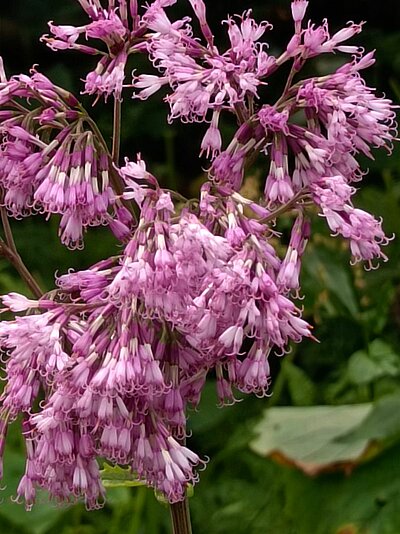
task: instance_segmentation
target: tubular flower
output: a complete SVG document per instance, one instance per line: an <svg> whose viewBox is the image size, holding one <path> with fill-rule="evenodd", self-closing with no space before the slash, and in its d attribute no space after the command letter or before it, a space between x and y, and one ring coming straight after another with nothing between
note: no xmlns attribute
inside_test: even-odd
<svg viewBox="0 0 400 534"><path fill-rule="evenodd" d="M0 184L4 192L4 205L11 216L18 218L37 212L61 215L60 228L61 241L71 248L82 248L82 239L84 228L109 223L112 219L109 209L120 206L110 184L110 160L104 143L88 125L85 114L72 94L56 86L40 73L33 71L32 76L16 76L1 83L0 87L4 94L4 107L6 111L0 117ZM30 111L21 110L20 101L34 105Z"/></svg>
<svg viewBox="0 0 400 534"><path fill-rule="evenodd" d="M308 0L294 0L290 3L295 32L280 56L268 55L264 35L273 27L267 22L256 23L250 10L224 21L229 45L220 51L208 23L204 0L188 0L202 32L196 37L189 16L174 20L168 10L177 0L154 0L139 9L137 0L78 0L89 20L82 27L49 24L51 35L42 38L54 50L70 49L98 57L97 67L86 75L84 93L122 100L127 60L134 54L145 53L157 72L133 74L133 97L144 100L165 89L170 121L206 122L199 153L210 161L198 199L185 199L179 192L163 189L140 155L119 165L118 116L115 112L112 155L97 126L75 97L36 71L7 79L0 59L0 172L1 204L16 219L36 212L60 216L59 231L62 242L71 248L81 248L83 233L89 226L106 225L123 244L118 254L80 271L70 271L56 278L56 288L35 301L14 292L1 297L3 309L17 314L14 319L0 323L0 347L6 385L0 398L0 476L8 423L21 416L26 447L26 468L16 492L28 509L34 504L37 490L44 487L55 501L84 499L89 509L103 505L105 494L97 459L129 467L138 480L163 493L171 504L184 499L188 486L198 481L198 469L204 463L197 453L182 444L187 436L186 409L198 406L208 375L212 372L220 405L234 403L236 391L261 396L269 395L271 357L289 352L291 344L314 336L295 299L300 298L301 265L311 233L310 206L324 218L332 234L348 240L353 262L364 261L372 269L378 259L388 260L381 247L388 244L380 219L354 206L355 185L364 175L358 156L373 158L375 148L390 152L397 135L394 104L366 84L360 73L375 62L373 55L346 41L359 34L363 25L352 23L332 34L326 20L319 26L305 20ZM297 76L309 58L331 52L350 54L350 60L326 76ZM275 72L288 61L291 65L286 83L277 101L262 101ZM247 199L244 186L248 167L257 159L266 177L259 192ZM235 134L226 144L220 128L228 112L236 118ZM290 210L288 241L277 231L276 220Z"/></svg>
<svg viewBox="0 0 400 534"><path fill-rule="evenodd" d="M45 35L41 38L53 51L71 49L87 54L101 57L95 69L87 75L85 82L85 93L103 95L106 100L108 96L113 95L120 99L125 75L124 73L128 55L133 44L137 27L137 20L128 20L128 13L126 7L126 2L119 2L119 7L112 1L108 2L108 7L104 8L99 0L90 1L84 0L78 0L90 20L89 24L78 27L61 25L56 25L51 21L49 27L52 36ZM96 39L104 42L107 48L107 54L95 47L78 43L81 36L87 39Z"/></svg>

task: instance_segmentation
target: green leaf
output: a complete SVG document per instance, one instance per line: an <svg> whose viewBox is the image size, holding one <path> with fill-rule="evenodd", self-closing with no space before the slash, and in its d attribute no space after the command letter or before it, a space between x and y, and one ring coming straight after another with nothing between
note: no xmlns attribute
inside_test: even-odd
<svg viewBox="0 0 400 534"><path fill-rule="evenodd" d="M337 297L353 316L356 316L358 312L358 307L353 288L348 274L342 266L339 266L332 263L327 264L325 263L321 269L320 273L328 289Z"/></svg>
<svg viewBox="0 0 400 534"><path fill-rule="evenodd" d="M144 486L146 485L143 480L139 480L136 474L129 468L123 468L118 465L114 466L104 463L103 468L100 472L101 477L103 484L106 488L125 487L133 487Z"/></svg>
<svg viewBox="0 0 400 534"><path fill-rule="evenodd" d="M371 383L383 377L397 377L400 373L400 358L387 343L382 340L377 339L369 344L368 351L357 351L350 357L348 365L347 376L350 382L357 385L363 385Z"/></svg>
<svg viewBox="0 0 400 534"><path fill-rule="evenodd" d="M357 317L359 312L358 305L348 269L342 262L338 262L337 255L334 251L331 251L319 245L319 248L315 247L309 248L304 256L303 266L308 278L313 280L313 286L321 292L327 289L350 313L353 317Z"/></svg>
<svg viewBox="0 0 400 534"><path fill-rule="evenodd" d="M293 465L310 475L314 475L324 471L329 471L336 468L343 468L347 469L360 461L368 446L368 438L362 437L338 443L337 438L347 432L357 427L372 410L371 404L361 404L360 405L338 406L288 407L278 407L266 410L263 418L255 429L256 438L250 442L250 446L253 451L263 456L269 456L280 462Z"/></svg>
<svg viewBox="0 0 400 534"><path fill-rule="evenodd" d="M400 368L400 358L399 356L388 343L380 339L376 339L370 343L368 347L369 356L376 361L380 362L382 366L385 370L388 375L393 376L398 375Z"/></svg>
<svg viewBox="0 0 400 534"><path fill-rule="evenodd" d="M370 459L400 440L400 393L380 398L373 403L338 406L278 407L265 410L263 418L255 428L255 438L250 443L251 450L263 456L268 456L281 463L292 465L309 475L313 475L334 470L343 469L348 472L358 464Z"/></svg>
<svg viewBox="0 0 400 534"><path fill-rule="evenodd" d="M288 388L292 401L295 406L308 406L313 404L316 396L316 391L315 386L306 373L287 359L282 363L282 370L287 380Z"/></svg>
<svg viewBox="0 0 400 534"><path fill-rule="evenodd" d="M340 438L340 443L350 443L361 440L368 440L388 445L400 439L400 394L398 394L382 397L373 404L373 408L368 414L366 418L355 427L342 434Z"/></svg>
<svg viewBox="0 0 400 534"><path fill-rule="evenodd" d="M354 353L349 359L347 373L348 378L351 383L357 385L363 385L371 383L382 376L383 376L380 366L370 358L367 352L362 350Z"/></svg>

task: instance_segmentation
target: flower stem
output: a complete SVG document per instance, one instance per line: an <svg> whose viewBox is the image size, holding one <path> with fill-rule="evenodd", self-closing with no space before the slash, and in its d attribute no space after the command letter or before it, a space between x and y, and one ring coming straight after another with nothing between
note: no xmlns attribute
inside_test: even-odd
<svg viewBox="0 0 400 534"><path fill-rule="evenodd" d="M5 208L1 207L0 209L1 219L4 231L6 242L0 239L0 253L9 260L12 265L13 265L32 292L38 299L42 297L44 293L35 279L23 262L17 250Z"/></svg>
<svg viewBox="0 0 400 534"><path fill-rule="evenodd" d="M0 208L1 212L1 218L4 231L7 245L13 252L17 254L17 250L10 225L9 222L5 208L2 207Z"/></svg>
<svg viewBox="0 0 400 534"><path fill-rule="evenodd" d="M172 534L192 534L192 530L189 503L187 491L183 500L172 504L170 504L170 513L172 525ZM178 442L184 446L186 445L186 437L177 434L173 436ZM179 386L180 379L178 377L176 380L175 386Z"/></svg>
<svg viewBox="0 0 400 534"><path fill-rule="evenodd" d="M307 190L304 188L297 192L294 197L284 204L272 212L268 216L258 219L258 222L267 223L272 221L287 211L294 207L297 203L301 201L305 198L307 194Z"/></svg>
<svg viewBox="0 0 400 534"><path fill-rule="evenodd" d="M192 534L192 531L188 498L187 495L184 500L170 505L171 519L172 520L173 534Z"/></svg>
<svg viewBox="0 0 400 534"><path fill-rule="evenodd" d="M118 98L114 98L114 104L113 125L113 129L112 152L112 160L117 166L119 161L120 148L121 128L121 102Z"/></svg>

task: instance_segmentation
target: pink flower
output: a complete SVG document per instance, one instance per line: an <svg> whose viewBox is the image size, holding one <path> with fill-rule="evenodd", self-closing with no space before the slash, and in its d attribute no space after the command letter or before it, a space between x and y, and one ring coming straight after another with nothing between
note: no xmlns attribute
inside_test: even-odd
<svg viewBox="0 0 400 534"><path fill-rule="evenodd" d="M270 354L289 352L291 344L314 336L295 299L299 298L301 262L311 232L307 209L314 203L333 234L348 239L353 262L363 260L373 269L375 259L387 259L381 248L389 243L380 220L353 206L354 183L363 177L358 155L371 157L373 148L385 148L389 154L397 137L395 109L391 101L368 87L359 72L374 63L374 57L346 41L361 32L362 24L351 23L331 36L327 22L303 25L308 0L291 1L294 33L278 58L268 54L264 34L273 27L267 22L256 23L250 10L226 20L228 47L219 50L206 17L204 0L189 0L203 35L197 38L187 16L174 20L167 11L177 0L154 0L139 10L138 1L109 1L106 8L100 0L78 0L89 20L82 26L48 24L53 36L42 38L53 50L71 49L100 58L86 78L84 93L121 100L127 62L133 54L145 52L158 74L137 74L133 79L134 97L144 100L163 88L170 111L168 121L207 122L200 153L211 160L199 200L187 200L179 193L162 188L139 155L119 168L100 132L75 97L38 72L7 79L0 59L0 185L5 194L2 203L12 217L21 217L36 211L60 215L59 232L62 242L72 248L83 248L83 234L89 226L107 225L122 244L118 254L78 272L70 271L56 279L57 289L35 301L15 293L2 296L3 310L26 314L0 324L0 348L3 354L5 386L0 398L0 476L8 423L21 416L26 447L26 468L16 493L29 510L35 501L37 489L43 488L56 500L84 499L88 508L99 508L105 495L96 458L131 468L141 482L163 493L171 504L184 499L189 484L197 483L200 457L177 440L187 435L186 409L198 406L209 371L215 373L217 394L220 404L235 402L234 390L266 396L270 385ZM297 75L309 58L331 52L355 55L333 73L320 76ZM289 60L293 67L279 97L273 104L261 101L269 76ZM247 195L244 186L249 164L257 159L267 171L263 194ZM274 221L288 210L295 214L285 255L278 256L276 243L281 237ZM224 146L219 124L229 112L237 125L232 140ZM81 39L101 42L99 47L80 43Z"/></svg>

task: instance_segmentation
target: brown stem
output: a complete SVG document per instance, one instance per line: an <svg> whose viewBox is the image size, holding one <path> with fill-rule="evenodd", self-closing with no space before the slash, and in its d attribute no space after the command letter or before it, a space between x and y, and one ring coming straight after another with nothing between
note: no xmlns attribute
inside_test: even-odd
<svg viewBox="0 0 400 534"><path fill-rule="evenodd" d="M102 145L104 149L107 153L110 160L110 180L114 190L120 197L124 191L124 184L119 174L113 164L117 165L117 162L115 158L119 159L120 135L120 114L121 110L117 111L115 107L120 107L121 103L115 103L114 112L114 128L113 141L112 154L110 154L109 148L102 133L96 123L88 114L82 106L81 110L85 115L85 119L92 129L98 140ZM122 199L122 203L128 208L136 221L136 214L131 202ZM116 116L119 116L118 123L119 121L119 126L116 125ZM115 140L116 134L116 129L118 132L118 141Z"/></svg>
<svg viewBox="0 0 400 534"><path fill-rule="evenodd" d="M296 205L296 203L302 200L306 196L306 192L305 188L301 189L293 198L272 212L267 216L257 220L258 222L267 223L275 219Z"/></svg>
<svg viewBox="0 0 400 534"><path fill-rule="evenodd" d="M25 282L35 296L39 299L45 294L33 276L26 267L18 253L16 254L3 242L0 241L0 254L7 258L14 267L18 272L21 277Z"/></svg>
<svg viewBox="0 0 400 534"><path fill-rule="evenodd" d="M0 251L10 262L13 265L32 292L37 298L41 298L44 293L40 286L23 262L22 258L20 256L16 247L12 232L6 212L5 208L1 206L0 210L1 218L5 236L6 242L0 241Z"/></svg>
<svg viewBox="0 0 400 534"><path fill-rule="evenodd" d="M235 113L237 117L239 125L240 124L241 125L246 122L246 113L245 106L242 104L237 104L233 107L235 108Z"/></svg>
<svg viewBox="0 0 400 534"><path fill-rule="evenodd" d="M192 534L192 529L191 525L189 505L187 495L184 500L170 505L171 519L172 520L173 534Z"/></svg>
<svg viewBox="0 0 400 534"><path fill-rule="evenodd" d="M295 69L294 64L293 64L291 68L290 72L285 85L281 98L278 100L280 100L286 96L289 91L295 75L295 74L299 71Z"/></svg>
<svg viewBox="0 0 400 534"><path fill-rule="evenodd" d="M120 146L121 130L121 102L118 98L114 98L114 105L113 126L113 130L112 153L112 160L117 166L119 161Z"/></svg>
<svg viewBox="0 0 400 534"><path fill-rule="evenodd" d="M87 113L85 119L91 127L96 136L99 141L103 146L104 150L107 152L108 156L111 160L110 174L110 178L113 186L116 193L120 195L123 193L123 185L120 178L118 174L112 165L115 161L110 153L106 142L101 132L96 123ZM114 140L113 145L114 147Z"/></svg>
<svg viewBox="0 0 400 534"><path fill-rule="evenodd" d="M5 235L7 245L13 253L18 254L14 239L5 208L1 206L0 210L2 223Z"/></svg>
<svg viewBox="0 0 400 534"><path fill-rule="evenodd" d="M185 492L184 499L181 501L176 503L170 504L170 511L172 526L172 534L192 534L189 503L187 492ZM179 364L176 360L172 366L171 364L170 378L174 387L179 388L180 384L180 378L179 373L174 373L171 369ZM177 431L173 432L174 437L182 446L186 446L186 436L181 434ZM164 332L167 338L170 337L170 344L175 337L175 335L165 327Z"/></svg>

